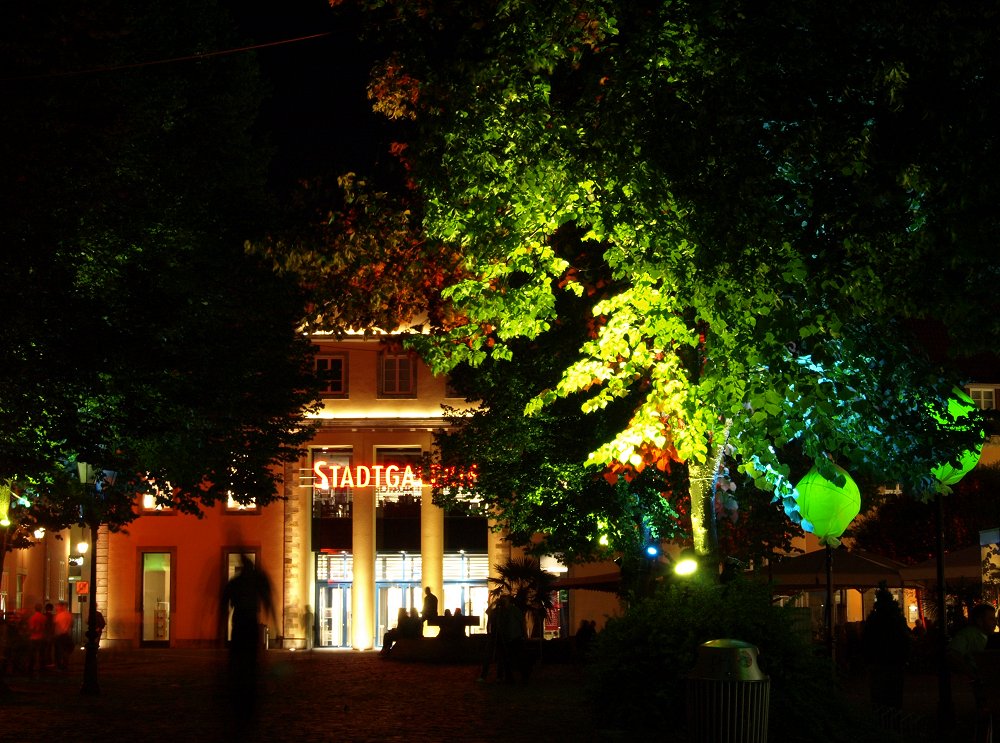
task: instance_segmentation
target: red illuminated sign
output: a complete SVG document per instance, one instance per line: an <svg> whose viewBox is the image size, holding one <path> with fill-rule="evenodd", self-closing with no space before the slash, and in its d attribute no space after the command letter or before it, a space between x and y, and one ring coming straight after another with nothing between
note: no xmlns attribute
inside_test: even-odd
<svg viewBox="0 0 1000 743"><path fill-rule="evenodd" d="M345 466L341 464L331 464L322 459L313 464L314 486L321 490L370 487L406 490L422 486L423 475L422 468L409 465L367 465ZM476 483L477 473L475 466L463 469L433 465L430 469L430 485L434 486L447 484L470 488Z"/></svg>
<svg viewBox="0 0 1000 743"><path fill-rule="evenodd" d="M397 465L376 465L368 466L360 465L351 467L335 464L331 465L321 460L314 463L313 470L316 477L315 487L326 491L332 487L341 488L370 487L387 487L395 489L408 489L417 486L420 482L411 466L407 465L402 469Z"/></svg>

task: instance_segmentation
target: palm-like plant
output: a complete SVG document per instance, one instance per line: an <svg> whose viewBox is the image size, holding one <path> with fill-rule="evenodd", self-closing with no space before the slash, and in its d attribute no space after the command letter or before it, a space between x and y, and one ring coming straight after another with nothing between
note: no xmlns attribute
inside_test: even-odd
<svg viewBox="0 0 1000 743"><path fill-rule="evenodd" d="M502 564L494 565L498 577L489 577L491 599L495 601L502 596L510 596L513 602L530 621L527 634L530 637L541 637L545 616L554 606L554 583L556 576L542 569L539 561L531 557L516 558L512 557Z"/></svg>

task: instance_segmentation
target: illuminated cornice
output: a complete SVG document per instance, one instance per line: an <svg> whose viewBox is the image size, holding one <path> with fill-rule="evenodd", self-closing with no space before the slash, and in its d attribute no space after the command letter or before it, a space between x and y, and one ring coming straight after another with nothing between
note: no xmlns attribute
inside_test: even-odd
<svg viewBox="0 0 1000 743"><path fill-rule="evenodd" d="M321 415L309 418L311 423L320 428L340 428L382 430L435 430L447 427L451 424L442 416L432 417L338 417Z"/></svg>
<svg viewBox="0 0 1000 743"><path fill-rule="evenodd" d="M420 316L405 324L400 325L396 329L389 331L379 328L356 328L340 329L335 331L317 330L306 332L305 328L300 328L300 331L309 336L319 338L323 337L338 336L349 337L353 339L367 339L380 340L388 337L410 335L428 335L432 332L426 316ZM319 318L316 324L322 324Z"/></svg>

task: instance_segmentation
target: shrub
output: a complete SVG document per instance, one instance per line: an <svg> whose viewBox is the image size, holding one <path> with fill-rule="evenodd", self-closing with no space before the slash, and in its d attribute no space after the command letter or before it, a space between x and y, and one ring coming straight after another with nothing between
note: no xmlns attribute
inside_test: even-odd
<svg viewBox="0 0 1000 743"><path fill-rule="evenodd" d="M686 719L684 696L686 677L696 663L699 644L715 639L738 639L755 645L759 651L758 664L771 681L769 737L778 741L815 740L860 742L866 739L861 722L852 725L852 715L836 685L830 662L816 655L810 641L793 631L790 612L773 603L767 586L738 580L724 585L670 584L652 597L631 607L624 616L610 620L598 637L593 650L588 688L593 702L614 727L639 732L659 732L682 728Z"/></svg>

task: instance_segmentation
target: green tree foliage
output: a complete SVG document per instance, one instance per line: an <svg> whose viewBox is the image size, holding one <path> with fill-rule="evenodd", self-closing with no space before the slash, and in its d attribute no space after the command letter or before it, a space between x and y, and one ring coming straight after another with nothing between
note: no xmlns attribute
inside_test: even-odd
<svg viewBox="0 0 1000 743"><path fill-rule="evenodd" d="M942 411L956 376L929 363L901 320L933 316L948 321L956 345L969 351L996 338L996 250L997 144L988 112L1000 110L995 45L1000 17L994 3L847 3L778 3L626 2L566 0L553 3L369 2L393 52L377 69L371 91L378 109L412 124L408 163L424 202L426 239L461 247L468 276L444 292L465 322L441 329L422 350L436 370L512 357L516 338L536 338L553 329L563 292L583 294L588 277L553 237L572 224L586 255L598 255L616 289L592 307L597 328L553 385L528 402L533 415L562 398L580 398L584 413L598 411L638 395L625 426L596 445L587 460L594 465L641 464L649 447L675 453L691 470L694 531L702 531L724 441L734 448L742 471L761 489L774 490L794 519L795 462L815 463L834 480L829 461L897 483L922 498L942 488L928 473L969 446L981 433L935 423L928 410Z"/></svg>
<svg viewBox="0 0 1000 743"><path fill-rule="evenodd" d="M738 573L750 566L761 566L778 555L785 555L793 551L792 539L802 536L802 530L789 520L780 504L774 502L770 493L756 488L737 470L734 464L725 470L730 476L721 478L714 501L719 550L725 575Z"/></svg>
<svg viewBox="0 0 1000 743"><path fill-rule="evenodd" d="M0 478L14 478L16 491L34 502L37 517L55 526L79 520L81 502L87 519L117 527L135 517L131 504L136 490L152 490L178 510L194 512L229 496L263 505L276 496L276 467L294 459L309 433L301 417L315 399L309 343L295 330L302 311L299 290L244 253L243 239L260 233L268 208L263 189L264 152L250 134L261 91L252 58L246 55L199 56L235 45L226 16L212 2L158 4L100 0L89 4L12 2L0 9L0 54L4 105L0 111L0 197L4 204L0 226L9 310L0 324ZM101 491L80 488L75 462L95 464ZM103 472L118 473L113 489Z"/></svg>
<svg viewBox="0 0 1000 743"><path fill-rule="evenodd" d="M523 415L524 406L545 387L554 384L588 332L585 313L567 307L551 332L535 339L514 342L516 362L488 358L480 367L456 367L450 378L453 387L466 398L480 403L472 412L450 411L450 427L435 437L439 456L445 466L477 463L477 494L513 543L543 554L556 554L568 561L606 559L619 554L638 555L646 542L672 538L681 533L677 512L671 504L676 492L685 489L683 468L667 466L622 471L621 476L582 466L587 454L628 421L629 404L613 404L596 415L586 416L580 411L579 400L561 400L530 418ZM462 495L443 480L434 493L436 503L453 506ZM581 305L583 300L561 296L560 302Z"/></svg>

